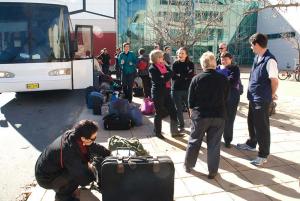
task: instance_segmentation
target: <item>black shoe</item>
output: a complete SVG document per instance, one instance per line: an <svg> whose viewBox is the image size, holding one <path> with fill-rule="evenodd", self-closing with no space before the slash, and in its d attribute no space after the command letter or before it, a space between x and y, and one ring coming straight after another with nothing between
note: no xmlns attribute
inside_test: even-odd
<svg viewBox="0 0 300 201"><path fill-rule="evenodd" d="M229 143L225 142L225 147L227 148L231 148L232 147L231 143Z"/></svg>
<svg viewBox="0 0 300 201"><path fill-rule="evenodd" d="M189 167L184 165L184 170L188 173L189 173L194 169L190 167Z"/></svg>
<svg viewBox="0 0 300 201"><path fill-rule="evenodd" d="M214 179L217 174L217 172L215 173L209 173L208 175L208 179Z"/></svg>
<svg viewBox="0 0 300 201"><path fill-rule="evenodd" d="M179 127L179 132L184 132L185 131L184 127Z"/></svg>
<svg viewBox="0 0 300 201"><path fill-rule="evenodd" d="M156 138L157 137L161 139L164 140L166 138L161 134L156 134Z"/></svg>

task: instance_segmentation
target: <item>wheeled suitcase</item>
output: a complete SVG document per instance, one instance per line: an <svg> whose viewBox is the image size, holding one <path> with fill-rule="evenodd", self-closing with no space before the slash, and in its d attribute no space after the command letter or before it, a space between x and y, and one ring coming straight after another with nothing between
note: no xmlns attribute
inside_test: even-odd
<svg viewBox="0 0 300 201"><path fill-rule="evenodd" d="M91 92L90 95L90 101L92 102L91 105L92 103L93 114L97 115L101 115L102 112L101 112L103 101L103 95L101 93L97 92Z"/></svg>
<svg viewBox="0 0 300 201"><path fill-rule="evenodd" d="M90 86L85 89L85 94L86 104L89 109L92 109L92 103L90 99L89 98L91 92L96 91L98 90L93 86Z"/></svg>
<svg viewBox="0 0 300 201"><path fill-rule="evenodd" d="M102 162L101 171L101 183L102 201L173 201L174 187L174 165L172 161L168 156L150 157L115 157L108 157Z"/></svg>

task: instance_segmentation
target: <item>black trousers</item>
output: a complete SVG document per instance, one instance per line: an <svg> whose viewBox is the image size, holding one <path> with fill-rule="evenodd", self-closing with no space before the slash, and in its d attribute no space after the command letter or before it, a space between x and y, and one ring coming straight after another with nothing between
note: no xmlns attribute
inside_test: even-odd
<svg viewBox="0 0 300 201"><path fill-rule="evenodd" d="M223 137L225 142L226 143L230 144L233 138L233 131L234 123L237 111L237 109L240 99L240 95L237 89L233 88L230 91L230 93L228 99L226 103L226 110L227 108L224 131Z"/></svg>
<svg viewBox="0 0 300 201"><path fill-rule="evenodd" d="M72 196L73 192L78 188L79 184L73 180L67 172L63 172L63 173L59 175L53 179L45 178L41 176L37 175L36 176L37 181L40 186L46 189L53 189L56 193L56 194L55 198L60 200L61 201L66 201L73 197Z"/></svg>
<svg viewBox="0 0 300 201"><path fill-rule="evenodd" d="M102 64L102 71L105 75L109 75L109 64Z"/></svg>
<svg viewBox="0 0 300 201"><path fill-rule="evenodd" d="M134 73L130 74L122 74L122 84L123 90L125 97L129 102L130 104L132 101L133 85L136 74Z"/></svg>
<svg viewBox="0 0 300 201"><path fill-rule="evenodd" d="M269 155L270 151L270 129L269 116L268 112L270 103L262 102L249 102L248 119L248 124L249 138L246 143L248 145L251 147L255 148L257 144L259 145L259 149L258 156L261 157L265 158Z"/></svg>
<svg viewBox="0 0 300 201"><path fill-rule="evenodd" d="M142 80L143 86L144 97L147 98L147 97L151 97L151 77L150 79L149 75L142 75L144 76L140 76Z"/></svg>
<svg viewBox="0 0 300 201"><path fill-rule="evenodd" d="M170 90L167 90L165 94L161 95L163 94L153 96L153 100L155 108L154 125L154 131L156 135L161 134L162 124L162 118L164 118L168 113L170 116L170 130L171 134L175 134L178 132L177 127L177 119L176 110L170 94Z"/></svg>

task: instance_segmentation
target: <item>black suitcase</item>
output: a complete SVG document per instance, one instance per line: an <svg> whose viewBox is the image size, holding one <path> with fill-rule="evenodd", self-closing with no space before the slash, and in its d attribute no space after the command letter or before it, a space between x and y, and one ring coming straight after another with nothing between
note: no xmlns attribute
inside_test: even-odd
<svg viewBox="0 0 300 201"><path fill-rule="evenodd" d="M174 165L171 159L167 156L160 156L156 158L150 157L109 157L102 162L101 173L101 183L102 201L173 201L174 187Z"/></svg>
<svg viewBox="0 0 300 201"><path fill-rule="evenodd" d="M102 113L103 95L102 97L102 95L100 96L96 95L98 96L94 96L90 97L92 98L92 100L93 114L97 115L101 115Z"/></svg>
<svg viewBox="0 0 300 201"><path fill-rule="evenodd" d="M103 125L104 129L109 130L128 130L133 127L133 123L129 117L125 115L119 115L112 113L113 114L109 114L103 117Z"/></svg>

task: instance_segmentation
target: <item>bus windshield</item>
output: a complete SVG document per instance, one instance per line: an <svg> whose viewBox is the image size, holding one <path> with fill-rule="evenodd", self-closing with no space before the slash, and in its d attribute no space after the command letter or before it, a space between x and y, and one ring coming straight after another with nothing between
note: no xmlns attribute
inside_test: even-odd
<svg viewBox="0 0 300 201"><path fill-rule="evenodd" d="M40 62L63 61L70 59L69 42L69 18L68 11L66 6L45 4L13 3L0 3L0 63L4 64L11 63L25 63Z"/></svg>

